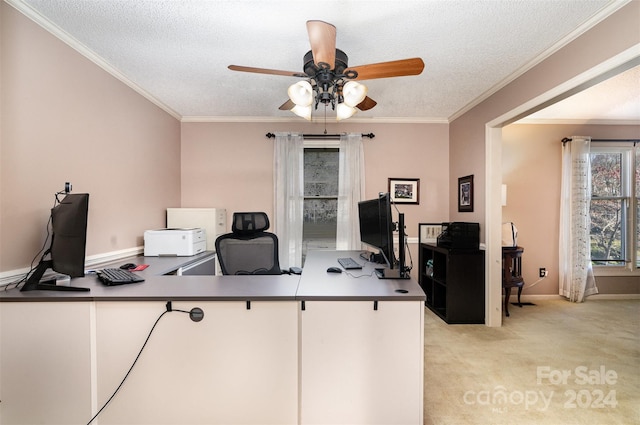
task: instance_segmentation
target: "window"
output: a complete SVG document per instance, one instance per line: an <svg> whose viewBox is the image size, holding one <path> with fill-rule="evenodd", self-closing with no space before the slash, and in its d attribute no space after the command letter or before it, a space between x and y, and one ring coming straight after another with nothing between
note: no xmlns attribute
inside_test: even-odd
<svg viewBox="0 0 640 425"><path fill-rule="evenodd" d="M337 214L338 200L339 148L304 148L304 210L303 233L303 258L305 257L307 249L336 249Z"/></svg>
<svg viewBox="0 0 640 425"><path fill-rule="evenodd" d="M626 146L616 145L612 143L592 143L590 156L591 162L591 188L592 194L590 206L591 228L590 236L591 258L595 266L622 267L629 265L632 269L640 267L640 233L638 226L640 215L640 169L640 155L637 148L630 144Z"/></svg>

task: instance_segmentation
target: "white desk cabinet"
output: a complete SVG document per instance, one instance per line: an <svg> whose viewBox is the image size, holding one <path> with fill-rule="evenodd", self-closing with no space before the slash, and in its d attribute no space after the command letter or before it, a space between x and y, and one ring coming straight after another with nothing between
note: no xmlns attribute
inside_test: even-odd
<svg viewBox="0 0 640 425"><path fill-rule="evenodd" d="M96 420L101 425L175 425L286 425L290 424L421 425L423 420L424 293L414 280L381 280L373 277L373 264L365 264L362 270L338 274L325 272L340 257L358 257L359 252L317 251L308 255L302 275L178 276L166 274L212 256L209 252L189 259L145 257L149 267L140 273L146 282L110 287L100 284L95 276L74 279L74 285L91 288L86 292L0 290L0 425L64 424L87 423L114 392L133 363L153 326L157 323L142 354L122 388ZM186 313L196 306L204 311L204 320L194 323ZM167 312L167 300L175 311Z"/></svg>
<svg viewBox="0 0 640 425"><path fill-rule="evenodd" d="M99 424L267 424L280 425L297 423L298 359L297 304L293 301L253 301L249 310L243 301L204 302L200 301L173 302L173 308L187 311L196 306L204 311L204 319L200 322L192 322L187 314L176 312L166 314L158 324L135 368L116 397L100 416ZM134 360L152 325L164 309L164 303L152 302L125 302L97 302L97 397L99 406L109 398Z"/></svg>
<svg viewBox="0 0 640 425"><path fill-rule="evenodd" d="M0 367L1 385L0 423L4 425L23 424L37 424L62 425L87 423L91 416L92 326L92 302L10 302L0 304Z"/></svg>
<svg viewBox="0 0 640 425"><path fill-rule="evenodd" d="M374 301L307 301L301 314L301 421L302 425L319 424L422 424L423 370L423 328L424 312L423 301L379 301L374 311Z"/></svg>

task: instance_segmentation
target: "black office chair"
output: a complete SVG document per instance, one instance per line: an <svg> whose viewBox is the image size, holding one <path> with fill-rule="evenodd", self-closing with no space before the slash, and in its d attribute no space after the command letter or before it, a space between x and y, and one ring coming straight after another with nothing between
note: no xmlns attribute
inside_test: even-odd
<svg viewBox="0 0 640 425"><path fill-rule="evenodd" d="M278 238L274 233L265 232L270 226L268 216L263 212L235 212L233 215L232 232L219 236L215 242L217 256L224 275L266 274L271 275L284 273L280 268L278 254Z"/></svg>

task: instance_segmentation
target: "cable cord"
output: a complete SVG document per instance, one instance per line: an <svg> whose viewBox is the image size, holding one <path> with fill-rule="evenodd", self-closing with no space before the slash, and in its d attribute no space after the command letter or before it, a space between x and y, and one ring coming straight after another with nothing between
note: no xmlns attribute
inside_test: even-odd
<svg viewBox="0 0 640 425"><path fill-rule="evenodd" d="M43 260L48 253L47 249L46 251L47 244L51 236L52 214L50 214L46 226L46 236L42 246L40 250L36 254L33 258L30 264L30 269L23 277L16 281L10 282L4 285L4 292L10 289L17 288L24 282L26 282L29 276L35 269L34 263L39 256ZM60 202L58 195L65 192L57 192L55 195L54 205L53 205L52 209L56 207ZM13 286L10 288L11 284Z"/></svg>
<svg viewBox="0 0 640 425"><path fill-rule="evenodd" d="M98 411L89 421L86 425L90 425L107 406L117 394L129 376L141 355L149 340L155 328L160 320L164 315L172 310L167 309L158 317L151 329L133 363L124 377L114 392L104 404Z"/></svg>
<svg viewBox="0 0 640 425"><path fill-rule="evenodd" d="M413 260L410 249L409 248L408 239L408 235L404 230L399 228L399 221L398 223L398 230L399 232L403 232L404 236L404 247L399 247L399 249L405 249L405 252L408 253L410 262L408 266L405 263L405 270L402 271L410 272L413 268ZM399 216L400 212L396 203L392 201L392 204ZM394 252L394 256L395 258L395 254ZM394 257L394 261L396 260Z"/></svg>
<svg viewBox="0 0 640 425"><path fill-rule="evenodd" d="M127 379L139 359L153 332L159 322L165 314L174 311L180 312L188 314L193 322L198 322L202 320L204 316L204 312L200 308L196 307L189 311L181 310L172 308L172 302L168 301L166 304L166 310L157 318L136 357L131 366L114 392L98 411L89 421L86 425L90 425L94 421L113 399L119 391Z"/></svg>
<svg viewBox="0 0 640 425"><path fill-rule="evenodd" d="M528 285L523 287L522 289L527 289L532 287L536 285L546 278L548 276L543 276L545 277L540 278L534 282Z"/></svg>
<svg viewBox="0 0 640 425"><path fill-rule="evenodd" d="M373 277L372 276L374 275L374 271L373 271L368 274L355 275L347 270L346 272L345 270L345 274L352 278Z"/></svg>

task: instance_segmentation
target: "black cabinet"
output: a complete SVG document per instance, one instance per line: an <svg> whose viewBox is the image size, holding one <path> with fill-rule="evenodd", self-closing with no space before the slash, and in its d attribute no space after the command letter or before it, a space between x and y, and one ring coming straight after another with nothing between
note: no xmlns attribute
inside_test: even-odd
<svg viewBox="0 0 640 425"><path fill-rule="evenodd" d="M449 324L484 324L485 317L484 250L464 250L448 249L421 242L419 250L419 262L420 268L419 283L426 295L425 305Z"/></svg>

